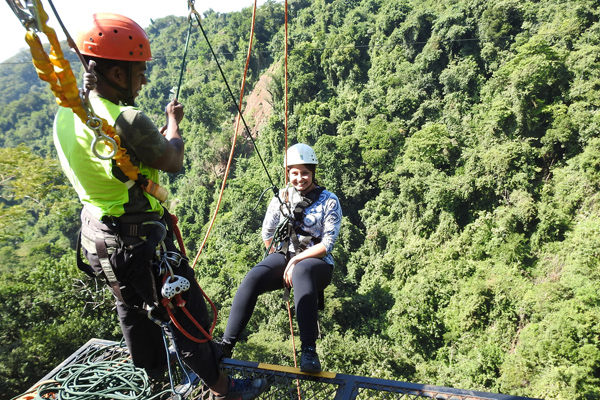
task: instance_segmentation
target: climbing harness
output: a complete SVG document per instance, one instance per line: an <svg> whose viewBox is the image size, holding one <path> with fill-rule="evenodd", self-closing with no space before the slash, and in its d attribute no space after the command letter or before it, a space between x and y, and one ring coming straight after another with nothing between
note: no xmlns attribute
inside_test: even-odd
<svg viewBox="0 0 600 400"><path fill-rule="evenodd" d="M47 25L48 16L43 8L40 0L26 0L26 6L23 6L20 0L6 0L9 5L27 31L25 38L31 50L32 60L39 78L49 84L58 104L63 107L70 108L95 134L91 147L93 154L101 159L114 159L117 165L130 180L136 183L147 193L162 202L166 200L168 193L156 183L146 178L140 171L138 167L133 165L125 149L121 146L120 137L116 134L115 129L104 120L96 115L90 105L88 99L89 91L79 90L69 62L65 59L54 29ZM86 72L91 71L62 22L51 0L48 1L66 36L70 47L75 51L80 59ZM50 54L46 53L37 32L43 32L51 44ZM109 149L107 154L102 153L97 149L101 142Z"/></svg>
<svg viewBox="0 0 600 400"><path fill-rule="evenodd" d="M280 206L280 213L285 216L284 220L279 223L277 227L270 247L267 251L267 255L275 242L280 246L274 250L288 256L290 241L294 246L295 252L299 253L305 250L312 240L315 245L321 241L317 238L315 238L303 230L301 226L304 216L304 210L316 201L325 189L324 187L317 187L310 192L295 204L294 208L290 213L290 205L286 202ZM287 195L290 189L285 191Z"/></svg>
<svg viewBox="0 0 600 400"><path fill-rule="evenodd" d="M190 373L180 358L176 343L171 339L174 327L190 340L196 343L205 343L212 339L212 333L216 325L217 313L216 307L203 290L199 288L202 296L209 302L213 313L213 321L208 331L197 321L187 308L183 294L191 288L192 283L185 277L177 274L178 269L189 261L182 251L172 250L171 245L167 245L167 238L169 231L180 240L180 234L176 219L165 210L165 214L161 219L156 212L127 215L117 218L106 217L104 221L95 220L84 208L82 216L81 246L89 252L97 254L103 273L115 296L125 307L145 315L162 329L169 368L169 375L172 382L171 360L174 356L186 378L191 383ZM127 304L121 293L120 283L111 264L110 255L119 250L118 241L129 247L138 248L138 256L142 258L153 259L151 265L146 266L137 279L142 281L143 290L137 291L144 301L144 308ZM181 318L187 318L199 333L201 337L195 337L183 327ZM171 385L174 395L182 396L187 389L177 389ZM156 287L155 275L160 281L160 289ZM89 265L87 270L94 270ZM177 310L182 314L176 315ZM174 349L174 353L168 349Z"/></svg>
<svg viewBox="0 0 600 400"><path fill-rule="evenodd" d="M325 189L325 187L319 186L310 192L294 205L294 209L290 212L289 202L285 201L286 209L282 204L280 207L280 212L285 218L278 224L270 246L265 253L265 258L271 251L274 244L278 244L274 251L280 253L286 256L286 260L289 261L290 251L289 253L290 243L293 244L295 254L300 253L306 249L310 243L316 244L320 243L320 239L314 237L302 229L301 225L304 218L304 210L316 201ZM324 291L318 291L318 309L324 310ZM284 288L283 300L288 303L288 309L289 307L290 288ZM286 190L286 194L291 190L296 190L292 188Z"/></svg>

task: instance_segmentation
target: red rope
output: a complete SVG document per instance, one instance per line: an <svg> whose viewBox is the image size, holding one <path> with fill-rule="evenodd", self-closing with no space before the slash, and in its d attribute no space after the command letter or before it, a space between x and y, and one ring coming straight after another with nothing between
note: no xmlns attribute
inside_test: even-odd
<svg viewBox="0 0 600 400"><path fill-rule="evenodd" d="M216 325L216 316L217 314L215 305L208 297L200 287L200 289L202 294L209 302L213 311L214 316L212 324L208 332L204 329L185 307L186 302L182 299L181 294L174 295L173 299L163 298L162 305L166 308L170 318L174 325L189 339L197 343L203 343L212 340L212 333ZM201 331L205 338L204 339L196 338L184 329L176 318L172 310L174 307L179 307L196 327ZM169 278L168 274L165 278ZM173 304L173 300L175 300L175 304Z"/></svg>
<svg viewBox="0 0 600 400"><path fill-rule="evenodd" d="M209 303L213 312L213 320L210 328L209 333L203 328L185 307L185 302L180 294L175 295L174 298L176 302L174 306L172 303L172 299L164 298L162 300L162 305L166 308L172 322L183 334L191 340L197 343L204 343L212 339L212 333L216 325L218 313L215 305L199 285L199 287L202 295ZM187 332L176 319L172 311L175 306L180 307L190 320L202 333L206 339L202 339L196 338ZM174 215L172 215L173 228L179 244L180 250L185 257L185 249L181 233L177 223L178 223L178 218ZM170 276L166 273L163 281L163 285Z"/></svg>

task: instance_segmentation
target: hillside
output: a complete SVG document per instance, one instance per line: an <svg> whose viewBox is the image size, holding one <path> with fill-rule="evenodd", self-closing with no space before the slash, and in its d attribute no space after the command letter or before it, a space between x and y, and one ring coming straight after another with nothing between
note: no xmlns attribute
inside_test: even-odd
<svg viewBox="0 0 600 400"><path fill-rule="evenodd" d="M549 399L600 399L600 113L600 42L599 1L588 0L503 1L496 3L479 0L293 0L289 2L288 141L312 144L319 157L318 182L340 197L345 217L334 255L336 267L320 320L322 337L318 345L324 369L343 373ZM90 338L120 339L107 291L77 271L73 252L79 206L52 155L51 128L56 104L29 64L0 64L0 130L2 181L0 237L0 325L0 398L9 398L32 383ZM191 257L197 252L214 209L233 132L235 109L218 68L199 29L192 32L180 99L185 106L186 161L182 173L163 175ZM220 310L216 336L222 333L235 291L246 271L262 256L260 226L268 199L258 199L270 183L252 142L241 135L217 220L196 267L199 282ZM254 104L268 97L269 112L246 114L259 153L276 185L281 186L284 139L283 4L267 3L259 8L245 101ZM164 17L147 28L155 56L148 69L148 82L137 102L160 124L172 88L177 84L188 26L186 18ZM236 358L293 366L289 347L289 325L280 292L262 297L247 330L247 340L236 347ZM238 97L250 32L251 10L227 14L207 12L201 21L229 84Z"/></svg>

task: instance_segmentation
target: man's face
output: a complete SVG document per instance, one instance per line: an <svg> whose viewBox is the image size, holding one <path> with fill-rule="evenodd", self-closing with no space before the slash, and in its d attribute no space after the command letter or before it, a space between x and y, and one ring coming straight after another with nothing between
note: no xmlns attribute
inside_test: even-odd
<svg viewBox="0 0 600 400"><path fill-rule="evenodd" d="M141 90L143 85L147 84L147 80L145 75L146 69L146 61L136 62L132 64L131 83L132 93L134 98L137 98Z"/></svg>

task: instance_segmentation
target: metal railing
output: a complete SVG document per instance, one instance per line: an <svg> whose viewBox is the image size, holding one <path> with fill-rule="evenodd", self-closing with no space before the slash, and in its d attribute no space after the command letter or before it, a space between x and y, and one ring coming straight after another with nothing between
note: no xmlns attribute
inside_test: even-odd
<svg viewBox="0 0 600 400"><path fill-rule="evenodd" d="M440 400L476 400L483 399L506 400L524 400L529 398L492 393L426 385L328 372L312 373L302 373L297 368L244 361L232 359L224 359L221 366L226 373L235 378L266 378L271 386L259 398L263 400L322 400L411 399L426 398ZM92 339L66 360L44 377L41 381L50 380L69 365L85 362L92 363L120 358L127 353L127 348L116 342ZM187 398L197 400L209 399L208 387L200 385L188 393Z"/></svg>

